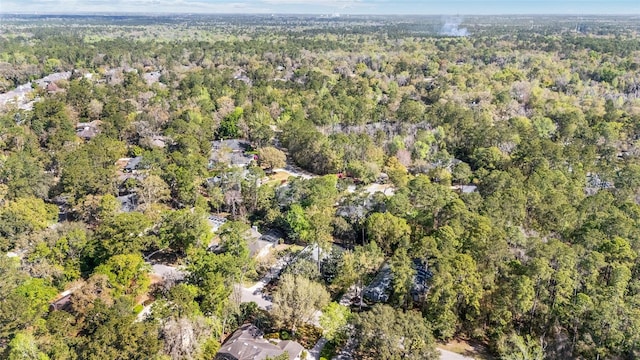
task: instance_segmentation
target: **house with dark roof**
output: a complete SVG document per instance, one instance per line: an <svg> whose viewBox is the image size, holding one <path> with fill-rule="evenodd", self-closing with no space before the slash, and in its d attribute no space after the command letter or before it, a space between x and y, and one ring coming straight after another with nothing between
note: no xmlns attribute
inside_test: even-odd
<svg viewBox="0 0 640 360"><path fill-rule="evenodd" d="M133 158L129 160L123 170L125 172L132 172L137 170L140 168L141 164L143 158L140 156Z"/></svg>
<svg viewBox="0 0 640 360"><path fill-rule="evenodd" d="M394 277L389 264L384 264L371 283L367 286L363 292L364 298L372 302L383 303L389 300ZM429 287L428 283L433 275L429 269L426 261L421 259L413 259L412 266L415 271L412 286L410 293L414 301L417 301L425 295Z"/></svg>
<svg viewBox="0 0 640 360"><path fill-rule="evenodd" d="M208 221L211 227L212 232L217 232L221 226L225 224L228 220L224 217L212 215L208 216Z"/></svg>
<svg viewBox="0 0 640 360"><path fill-rule="evenodd" d="M248 141L237 139L229 139L227 140L223 140L213 141L212 146L212 150L209 163L211 168L215 163L226 163L232 166L245 167L255 160L255 156L246 152L252 147Z"/></svg>
<svg viewBox="0 0 640 360"><path fill-rule="evenodd" d="M138 205L138 198L136 194L132 193L133 194L129 194L121 196L116 197L116 199L120 204L120 210L123 212L131 212L135 211Z"/></svg>
<svg viewBox="0 0 640 360"><path fill-rule="evenodd" d="M418 301L426 295L429 288L429 280L432 278L433 274L428 268L427 260L417 259L413 259L413 267L416 272L414 276L412 288L410 293L414 301Z"/></svg>
<svg viewBox="0 0 640 360"><path fill-rule="evenodd" d="M290 360L296 360L300 359L304 349L298 342L286 340L277 342L271 342L263 338L263 333L255 326L251 324L245 324L236 330L222 345L219 351L215 356L214 360L263 360L269 358L274 358L287 352Z"/></svg>
<svg viewBox="0 0 640 360"><path fill-rule="evenodd" d="M69 312L72 310L71 297L76 288L73 288L60 293L56 297L54 301L49 304L49 311L65 311Z"/></svg>
<svg viewBox="0 0 640 360"><path fill-rule="evenodd" d="M586 185L584 189L586 195L590 196L595 194L601 190L605 190L614 189L615 185L612 181L602 178L599 174L590 172L586 174Z"/></svg>
<svg viewBox="0 0 640 360"><path fill-rule="evenodd" d="M390 266L385 263L381 269L370 284L364 289L363 294L364 298L370 301L383 303L388 301L390 297L390 291L393 280L393 275Z"/></svg>

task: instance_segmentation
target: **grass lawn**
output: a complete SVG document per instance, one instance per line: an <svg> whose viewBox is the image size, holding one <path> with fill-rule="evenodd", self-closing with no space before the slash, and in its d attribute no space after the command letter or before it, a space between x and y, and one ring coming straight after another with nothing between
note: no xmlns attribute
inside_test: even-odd
<svg viewBox="0 0 640 360"><path fill-rule="evenodd" d="M288 179L291 175L289 173L283 172L275 172L269 175L268 174L269 180L263 184L269 184L278 185L288 180Z"/></svg>

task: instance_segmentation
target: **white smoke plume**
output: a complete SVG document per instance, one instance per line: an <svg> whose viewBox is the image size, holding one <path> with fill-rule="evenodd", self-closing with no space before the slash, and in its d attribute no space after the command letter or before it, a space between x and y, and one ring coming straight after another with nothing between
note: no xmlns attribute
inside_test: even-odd
<svg viewBox="0 0 640 360"><path fill-rule="evenodd" d="M444 24L440 30L440 34L447 36L463 37L469 35L467 28L460 28L460 24L462 23L463 19L462 17L449 17L444 19Z"/></svg>

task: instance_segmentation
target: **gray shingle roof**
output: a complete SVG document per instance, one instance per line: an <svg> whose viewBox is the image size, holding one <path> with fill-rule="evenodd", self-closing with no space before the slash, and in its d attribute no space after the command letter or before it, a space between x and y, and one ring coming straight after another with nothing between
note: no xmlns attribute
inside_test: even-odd
<svg viewBox="0 0 640 360"><path fill-rule="evenodd" d="M262 338L262 333L258 328L251 324L245 324L236 330L222 345L215 357L216 360L263 360L269 357L273 358L287 352L290 359L297 359L304 349L299 343L292 341L281 341L276 345Z"/></svg>
<svg viewBox="0 0 640 360"><path fill-rule="evenodd" d="M129 161L125 167L124 170L128 172L133 171L138 169L141 162L143 158L140 156L133 158L130 160Z"/></svg>

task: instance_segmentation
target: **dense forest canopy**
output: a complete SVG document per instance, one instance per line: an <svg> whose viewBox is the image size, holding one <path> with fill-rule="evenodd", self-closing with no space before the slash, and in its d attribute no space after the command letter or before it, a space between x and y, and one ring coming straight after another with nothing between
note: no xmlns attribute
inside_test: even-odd
<svg viewBox="0 0 640 360"><path fill-rule="evenodd" d="M328 340L322 356L328 358L342 350L362 359L436 358L435 346L456 339L475 341L497 358L599 358L630 359L640 357L640 86L640 24L634 17L468 17L454 20L440 17L196 16L2 16L0 30L0 324L0 357L12 359L212 359L227 336L244 323L252 322L272 337L296 338L309 350L321 334ZM272 312L239 298L238 289L285 263L283 275L269 280ZM276 249L262 257L252 236L257 232L281 234ZM365 294L386 272L391 276L385 296L375 299ZM172 267L179 275L159 282L159 265ZM311 324L318 309L323 311L317 324ZM317 250L308 257L300 248Z"/></svg>

